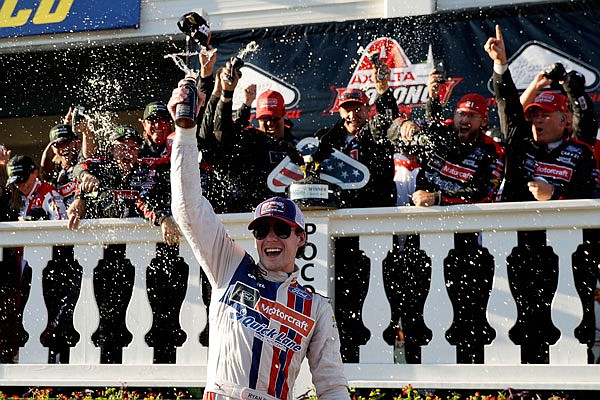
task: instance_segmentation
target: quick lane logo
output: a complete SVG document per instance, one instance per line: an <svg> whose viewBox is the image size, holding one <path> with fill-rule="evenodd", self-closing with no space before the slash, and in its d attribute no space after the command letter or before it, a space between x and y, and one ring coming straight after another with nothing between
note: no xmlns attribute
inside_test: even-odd
<svg viewBox="0 0 600 400"><path fill-rule="evenodd" d="M257 311L268 318L272 319L293 330L305 337L310 333L314 325L314 320L302 314L279 303L268 300L261 297L256 306Z"/></svg>
<svg viewBox="0 0 600 400"><path fill-rule="evenodd" d="M569 183L572 177L573 169L557 165L544 163L538 163L535 165L534 174L537 176L563 180Z"/></svg>
<svg viewBox="0 0 600 400"><path fill-rule="evenodd" d="M55 23L61 22L65 20L75 0L41 0L36 10L25 8L17 9L18 4L18 0L5 0L0 9L0 28L11 27L17 27L25 25L33 14L32 22L37 25Z"/></svg>
<svg viewBox="0 0 600 400"><path fill-rule="evenodd" d="M247 315L245 312L235 312L235 317L243 326L253 330L255 332L255 336L267 343L284 350L288 349L294 351L299 351L302 349L302 345L295 342L293 339L289 338L285 332L281 332L274 328L270 328L267 324L257 321L255 317Z"/></svg>

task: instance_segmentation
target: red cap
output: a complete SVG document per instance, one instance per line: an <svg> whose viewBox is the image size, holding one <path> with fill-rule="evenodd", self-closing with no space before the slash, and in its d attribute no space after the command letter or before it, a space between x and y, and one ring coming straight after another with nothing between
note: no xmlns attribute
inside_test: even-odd
<svg viewBox="0 0 600 400"><path fill-rule="evenodd" d="M256 105L256 119L271 118L279 118L284 116L285 112L285 103L283 97L279 92L273 90L269 90L260 94L257 100Z"/></svg>
<svg viewBox="0 0 600 400"><path fill-rule="evenodd" d="M536 107L540 108L544 111L549 113L559 111L563 112L567 112L567 100L565 95L560 94L548 91L540 93L535 99L534 102L526 106L524 110L526 113L533 108Z"/></svg>
<svg viewBox="0 0 600 400"><path fill-rule="evenodd" d="M344 104L354 102L361 103L365 105L369 105L369 99L363 91L355 88L353 89L348 88L343 91L340 95L338 101L338 108Z"/></svg>
<svg viewBox="0 0 600 400"><path fill-rule="evenodd" d="M459 101L456 108L458 110L469 113L476 113L485 118L488 114L488 102L486 98L479 94L475 93L470 93L463 96Z"/></svg>

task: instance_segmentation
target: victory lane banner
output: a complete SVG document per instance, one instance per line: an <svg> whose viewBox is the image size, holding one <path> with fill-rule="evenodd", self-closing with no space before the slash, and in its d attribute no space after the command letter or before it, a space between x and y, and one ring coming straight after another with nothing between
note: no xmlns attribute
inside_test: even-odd
<svg viewBox="0 0 600 400"><path fill-rule="evenodd" d="M317 130L333 126L337 118L335 105L339 92L347 87L363 88L371 96L373 91L371 54L378 53L379 61L388 63L392 72L390 83L402 114L415 118L422 116L427 93L426 86L427 75L432 68L443 69L447 77L443 92L449 118L458 99L468 92L480 93L494 103L489 81L492 74L492 62L482 48L487 38L495 34L495 24L502 26L513 75L519 89L523 90L536 73L559 61L585 75L588 91L595 102L599 102L600 37L597 33L597 23L600 19L600 0L522 6L498 7L423 16L286 26L282 27L213 32L211 43L219 48L217 65L222 65L254 41L258 49L244 56L243 74L233 104L240 104L243 87L251 83L258 84L258 93L268 89L280 90L286 102L287 116L294 125L292 132L299 137L312 136ZM111 46L80 48L4 55L0 68L5 78L0 84L0 117L43 115L62 115L72 103L105 110L142 110L147 102L159 99L165 101L184 74L165 54L182 52L186 45L183 34L160 41L132 43L116 43ZM111 9L116 12L131 9L138 0L124 0ZM107 76L119 91L101 92ZM36 69L36 79L31 80L31 66L39 64L41 59L48 68ZM491 126L497 125L496 112L491 109ZM96 9L115 4L114 0L106 0ZM27 9L24 1L13 2ZM74 8L81 0L73 0Z"/></svg>
<svg viewBox="0 0 600 400"><path fill-rule="evenodd" d="M567 70L574 69L585 75L587 89L595 102L600 101L597 91L600 84L600 38L597 34L597 22L600 18L600 1L583 1L521 7L488 8L480 10L424 16L291 26L230 32L214 32L212 43L219 48L220 65L253 41L257 43L258 51L248 54L239 87L254 83L258 84L257 93L270 89L281 91L286 102L287 114L294 124L293 132L299 136L307 136L324 127L333 125L337 116L336 102L338 94L347 87L364 89L371 97L375 92L372 76L373 65L369 56L374 53L391 68L390 85L393 89L401 114L415 118L422 116L427 94L427 75L434 67L445 72L447 78L441 92L443 103L447 105L449 118L458 99L466 93L480 93L494 103L491 87L492 63L482 47L487 38L494 35L496 23L502 27L512 73L519 90L524 90L537 73L555 62L562 62ZM241 89L234 100L234 108L241 103ZM493 109L491 127L498 124Z"/></svg>

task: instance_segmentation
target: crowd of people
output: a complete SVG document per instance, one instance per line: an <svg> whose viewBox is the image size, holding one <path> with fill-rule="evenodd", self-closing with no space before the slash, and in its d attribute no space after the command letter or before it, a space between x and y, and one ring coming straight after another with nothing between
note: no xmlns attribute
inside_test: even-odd
<svg viewBox="0 0 600 400"><path fill-rule="evenodd" d="M339 122L317 134L321 149L338 150L367 166L371 180L361 189L342 191L339 207L435 206L500 201L541 201L599 197L597 147L598 116L586 91L584 77L576 71L567 71L558 63L539 73L520 97L511 77L500 26L483 47L493 62L493 83L498 109L500 140L491 137L489 100L474 92L460 97L451 119L447 119L438 92L444 76L434 69L429 75L425 122L401 118L389 83L390 69L384 64L373 67L376 96L370 100L362 89L347 89L338 96ZM10 149L0 147L0 221L68 220L70 229L77 229L81 219L142 217L161 229L164 242L157 245L157 252L168 250L176 263L181 231L173 216L171 193L171 154L176 133L170 102L154 101L146 105L140 127L117 125L104 144L95 136L89 121L69 111L63 122L50 129L48 142L38 166L30 156L12 155ZM287 119L284 97L274 89L256 95L256 85L238 88L239 73L228 64L215 70L216 54L201 53L198 89L201 98L193 140L202 157L198 169L203 194L217 213L253 211L257 204L273 195L267 184L267 176L286 156L301 165L291 121ZM549 318L553 279L557 278L557 263L549 255L543 231L519 232L519 245L523 250L508 262L512 283L517 290L520 282L534 283L539 290L516 299L519 310L518 324L511 331L511 340L523 346L522 362L548 362L548 346L556 342L559 334ZM446 337L457 346L458 362L482 362L483 346L496 337L485 316L485 296L478 300L466 298L462 285L473 284L490 292L494 264L477 233L455 234L456 253L450 254L446 267L453 283L449 288L457 317ZM392 319L383 337L392 345L400 328L405 341L407 362L420 362L420 347L432 338L422 316L426 291L417 296L410 288L416 281L426 286L430 276L430 261L420 249L418 235L394 237L394 255L384 264L387 295L392 304ZM359 249L358 237L343 237L335 239L335 312L341 339L341 356L344 362L358 362L358 350L372 335L362 323L362 303L368 288L369 260ZM4 249L2 299L9 316L0 323L0 363L18 362L18 347L27 339L21 323L31 277L21 249ZM578 339L590 347L594 344L593 290L598 274L591 259L598 254L595 250L579 267L579 290L584 306L584 319L577 332ZM210 302L210 288L222 288L223 278L209 267L203 283L204 302ZM258 210L251 228L259 242L261 229L288 238L275 223L257 228L255 222L264 217ZM93 338L98 347L107 347L104 362L119 362L103 333ZM591 246L600 241L596 230L587 230L583 240ZM233 114L233 93L242 90L243 105ZM174 355L166 351L155 355L155 362L173 362ZM53 351L68 360L69 339ZM286 219L304 235L300 218ZM258 126L249 124L254 101ZM180 336L170 344L177 347L185 339ZM56 252L70 254L64 245ZM169 332L153 333L167 337ZM119 346L128 345L125 337ZM481 326L477 333L470 327Z"/></svg>

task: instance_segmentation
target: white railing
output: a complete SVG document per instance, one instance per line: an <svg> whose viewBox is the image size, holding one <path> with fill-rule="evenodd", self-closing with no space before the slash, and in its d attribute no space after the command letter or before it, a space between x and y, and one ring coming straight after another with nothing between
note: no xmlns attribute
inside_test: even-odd
<svg viewBox="0 0 600 400"><path fill-rule="evenodd" d="M333 297L334 273L332 238L340 236L359 236L361 248L372 261L369 288L363 307L363 323L372 333L370 340L360 350L360 363L345 365L351 387L401 387L407 384L430 388L496 388L515 387L535 389L567 388L600 390L600 365L586 365L586 347L578 342L573 331L582 320L582 305L575 288L570 257L582 241L582 229L600 227L600 200L489 204L426 208L410 207L308 211L305 216L309 226L307 255L299 263L303 283L311 286L320 293ZM31 294L24 313L24 325L30 339L20 351L19 364L0 364L0 386L60 385L65 386L155 386L202 387L204 383L207 351L197 340L207 321L207 313L201 299L200 268L186 245L181 246L180 254L190 266L187 291L179 319L188 339L178 348L176 364L152 364L153 350L143 340L152 324L152 315L146 292L146 267L155 253L155 243L160 240L160 230L139 219L84 221L79 231L67 231L65 221L0 223L0 247L25 246L24 255L33 270ZM520 364L520 347L509 340L508 332L517 319L517 308L509 288L505 258L517 244L516 230L547 230L547 242L559 259L559 283L552 304L552 321L562 334L558 342L550 347L550 364ZM445 339L445 332L452 322L453 310L444 279L443 262L453 244L454 232L482 232L482 243L495 258L495 274L487 311L488 322L496 330L496 339L486 347L484 364L474 365L456 364L456 351ZM431 259L432 274L430 291L425 304L424 320L433 333L432 341L422 348L422 364L394 364L394 349L384 342L382 335L390 320L391 308L383 290L382 261L392 246L393 234L420 234L421 247ZM92 344L91 336L98 326L99 314L93 291L92 276L105 244L126 243L128 257L136 268L132 297L127 310L126 323L133 336L131 344L123 350L123 364L100 364L100 350ZM75 245L75 257L84 269L81 290L74 313L74 326L82 339L70 350L70 364L47 364L48 350L42 346L39 339L47 324L48 317L42 294L42 271L52 256L52 245ZM254 255L253 239L246 227L251 216L247 213L221 216L231 236ZM309 384L309 375L304 371L294 393L301 394Z"/></svg>

